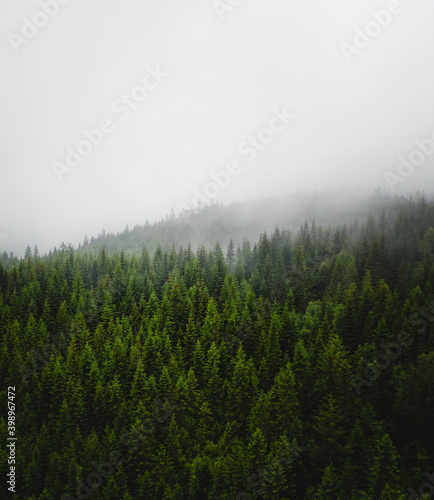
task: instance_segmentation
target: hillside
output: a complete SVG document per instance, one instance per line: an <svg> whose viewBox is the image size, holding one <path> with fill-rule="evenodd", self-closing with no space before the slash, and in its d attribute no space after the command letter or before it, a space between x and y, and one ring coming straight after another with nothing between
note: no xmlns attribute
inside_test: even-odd
<svg viewBox="0 0 434 500"><path fill-rule="evenodd" d="M388 214L388 219L394 219L405 199L391 196L381 191L376 191L369 198L341 193L296 193L282 197L265 199L233 204L228 206L213 204L182 212L177 218L174 213L159 222L140 225L117 234L101 233L98 237L84 240L81 250L96 255L101 248L105 248L109 253L122 250L128 255L139 255L145 246L152 254L159 245L162 250L170 250L173 244L176 249L180 246L186 247L189 243L193 249L200 245L210 248L218 241L226 248L232 238L235 245L242 244L244 238L255 242L265 230L270 235L276 227L296 233L305 222L312 223L326 227L346 226L347 228L365 221L370 213L377 213L384 209Z"/></svg>
<svg viewBox="0 0 434 500"><path fill-rule="evenodd" d="M121 500L283 499L298 500L406 500L410 491L422 495L434 462L433 415L434 347L434 204L421 197L414 200L394 200L358 225L325 228L319 225L305 225L295 234L279 228L237 248L216 243L212 248L157 250L152 253L143 247L138 256L102 249L95 255L65 246L45 257L29 253L25 259L0 264L0 355L1 399L9 404L8 421L4 411L0 417L1 436L17 436L16 445L0 451L0 470L5 478L12 462L16 468L18 494L9 497L22 500L82 499ZM0 497L7 498L6 482L0 483Z"/></svg>

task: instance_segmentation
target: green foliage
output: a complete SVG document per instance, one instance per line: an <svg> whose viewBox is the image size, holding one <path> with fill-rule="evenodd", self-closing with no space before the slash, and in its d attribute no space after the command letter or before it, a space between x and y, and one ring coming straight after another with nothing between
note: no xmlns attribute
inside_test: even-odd
<svg viewBox="0 0 434 500"><path fill-rule="evenodd" d="M407 498L406 491L424 483L423 474L433 470L434 444L432 428L434 413L434 205L425 201L391 199L377 195L370 202L380 213L347 223L333 219L327 229L314 222L302 226L297 234L264 224L268 231L260 235L254 225L232 232L215 221L226 209L208 207L202 212L135 229L118 236L104 235L75 250L64 245L44 257L29 250L21 261L7 255L0 258L0 369L2 402L8 400L7 388L15 385L20 499L43 500L81 496L93 485L92 498L122 500L137 498L164 499L317 499L386 500ZM195 252L185 238L209 226ZM4 478L8 472L8 451L0 450L0 469ZM0 416L0 434L6 443L7 421L5 412ZM357 395L352 377L365 382ZM8 494L4 481L0 486L0 498ZM139 244L144 233L149 247Z"/></svg>

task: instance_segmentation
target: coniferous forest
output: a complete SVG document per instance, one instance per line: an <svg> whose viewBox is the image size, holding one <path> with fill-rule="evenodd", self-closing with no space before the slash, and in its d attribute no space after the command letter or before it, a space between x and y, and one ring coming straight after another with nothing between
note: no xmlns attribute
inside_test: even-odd
<svg viewBox="0 0 434 500"><path fill-rule="evenodd" d="M255 240L242 237L242 228L227 242L227 232L210 245L175 242L169 246L155 232L151 243L124 248L121 236L116 249L105 248L103 239L74 248L70 244L43 255L29 248L22 259L4 254L0 261L0 324L1 430L0 469L4 479L14 466L15 484L0 482L0 497L27 500L81 499L122 500L233 500L237 499L344 500L404 500L408 498L430 498L434 493L434 202L422 196L378 203L367 216L325 226L309 219L295 232L281 226L265 231ZM174 226L186 223L179 219L166 221Z"/></svg>

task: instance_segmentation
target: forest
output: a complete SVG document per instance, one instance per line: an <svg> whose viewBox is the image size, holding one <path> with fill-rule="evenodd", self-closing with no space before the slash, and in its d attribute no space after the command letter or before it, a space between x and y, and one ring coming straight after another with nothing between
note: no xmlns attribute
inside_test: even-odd
<svg viewBox="0 0 434 500"><path fill-rule="evenodd" d="M420 194L406 198L375 197L361 210L313 221L310 211L296 230L286 222L291 216L282 212L275 223L261 219L254 227L238 226L232 236L223 222L205 235L191 229L192 219L206 216L199 214L169 219L163 223L94 239L76 248L68 244L43 255L29 246L23 259L4 253L0 260L0 394L1 478L14 472L14 480L0 482L0 497L24 500L90 499L111 500L281 500L401 500L433 497L434 489L434 201Z"/></svg>

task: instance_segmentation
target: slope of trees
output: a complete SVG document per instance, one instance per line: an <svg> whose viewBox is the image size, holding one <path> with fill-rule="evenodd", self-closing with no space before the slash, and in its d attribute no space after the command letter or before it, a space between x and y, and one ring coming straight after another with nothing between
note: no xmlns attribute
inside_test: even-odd
<svg viewBox="0 0 434 500"><path fill-rule="evenodd" d="M304 220L313 221L314 225L326 227L334 227L346 224L347 229L356 228L367 219L371 211L379 212L383 208L389 221L395 220L400 210L406 203L406 199L391 196L377 189L368 200L360 195L336 193L299 193L275 198L238 203L226 206L216 204L204 205L188 211L183 210L177 218L173 211L164 220L151 224L137 225L131 229L127 227L123 232L116 234L103 232L97 237L89 240L86 236L78 251L97 256L102 247L111 254L123 250L126 255L140 255L144 246L152 255L158 246L164 251L170 251L172 245L185 247L189 244L194 248L201 244L208 249L212 248L217 240L225 249L232 239L236 246L242 244L244 238L251 241L257 241L262 233L266 231L271 234L276 226L296 233Z"/></svg>
<svg viewBox="0 0 434 500"><path fill-rule="evenodd" d="M262 233L256 242L215 242L213 247L184 245L167 249L160 246L131 255L124 251L82 252L66 246L43 257L29 250L21 261L4 256L0 268L0 388L5 410L0 413L0 430L4 444L0 450L0 471L4 479L8 471L6 389L16 387L17 492L15 496L0 482L0 496L28 500L86 498L110 500L149 499L363 499L370 500L407 499L409 487L417 492L426 472L434 471L434 441L431 427L434 415L434 204L421 197L372 213L363 223L326 228L316 223L304 224L297 234L277 229Z"/></svg>

